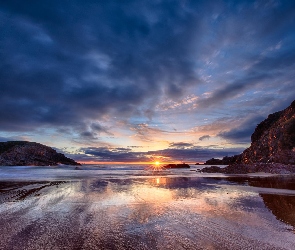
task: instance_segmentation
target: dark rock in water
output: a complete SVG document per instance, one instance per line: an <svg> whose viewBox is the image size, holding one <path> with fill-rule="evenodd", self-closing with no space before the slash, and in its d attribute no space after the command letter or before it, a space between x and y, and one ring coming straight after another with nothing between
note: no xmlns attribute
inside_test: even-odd
<svg viewBox="0 0 295 250"><path fill-rule="evenodd" d="M209 167L206 167L201 170L200 171L200 172L209 173L224 173L222 168L221 168L217 166L213 166Z"/></svg>
<svg viewBox="0 0 295 250"><path fill-rule="evenodd" d="M166 168L189 168L191 167L187 164L183 163L181 164L169 164L162 167Z"/></svg>
<svg viewBox="0 0 295 250"><path fill-rule="evenodd" d="M271 163L273 164L265 163L257 163L253 164L236 164L230 165L224 168L221 168L216 166L206 167L201 170L201 172L206 173L215 173L234 174L244 174L262 172L266 173L279 174L294 174L295 172L295 165L286 165L278 163Z"/></svg>
<svg viewBox="0 0 295 250"><path fill-rule="evenodd" d="M40 166L46 166L62 164L69 165L80 165L80 164L69 158L60 153L58 153L53 149L49 147L36 142L18 141L10 141L6 142L0 142L0 166L23 166L27 165Z"/></svg>

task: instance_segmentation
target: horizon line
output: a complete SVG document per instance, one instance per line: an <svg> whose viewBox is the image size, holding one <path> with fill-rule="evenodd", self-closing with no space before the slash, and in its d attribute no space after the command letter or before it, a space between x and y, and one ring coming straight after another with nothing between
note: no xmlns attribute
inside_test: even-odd
<svg viewBox="0 0 295 250"><path fill-rule="evenodd" d="M105 164L114 165L118 164L135 165L141 164L148 165L154 165L156 161L150 162L108 162L104 161L96 162L82 162L76 161L79 163L83 165L90 164ZM168 164L176 164L185 163L191 165L195 165L197 163L201 164L204 162L184 162L176 161L172 161L170 162L160 162L161 165Z"/></svg>

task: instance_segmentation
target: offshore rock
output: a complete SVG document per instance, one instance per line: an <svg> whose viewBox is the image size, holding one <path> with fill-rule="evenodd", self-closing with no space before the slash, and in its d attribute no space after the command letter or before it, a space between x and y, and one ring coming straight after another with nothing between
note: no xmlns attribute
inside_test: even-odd
<svg viewBox="0 0 295 250"><path fill-rule="evenodd" d="M58 153L53 149L49 147L36 142L18 141L10 141L6 142L0 142L0 166L24 166L28 165L33 166L46 166L62 164L69 165L80 165L80 164L60 153Z"/></svg>
<svg viewBox="0 0 295 250"><path fill-rule="evenodd" d="M189 168L191 167L187 164L183 163L181 164L170 164L163 166L163 167L167 169L172 168Z"/></svg>

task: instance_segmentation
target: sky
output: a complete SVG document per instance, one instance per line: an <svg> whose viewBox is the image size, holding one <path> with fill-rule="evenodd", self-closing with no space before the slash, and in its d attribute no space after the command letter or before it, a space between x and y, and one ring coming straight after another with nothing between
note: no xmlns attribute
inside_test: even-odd
<svg viewBox="0 0 295 250"><path fill-rule="evenodd" d="M35 141L53 147L80 162L202 162L213 157L217 158L239 154L250 145L250 137L258 123L265 119L269 114L286 108L295 98L295 0L234 1L136 0L121 1L77 0L66 1L54 0L35 0L29 1L1 0L0 8L0 141L17 140Z"/></svg>

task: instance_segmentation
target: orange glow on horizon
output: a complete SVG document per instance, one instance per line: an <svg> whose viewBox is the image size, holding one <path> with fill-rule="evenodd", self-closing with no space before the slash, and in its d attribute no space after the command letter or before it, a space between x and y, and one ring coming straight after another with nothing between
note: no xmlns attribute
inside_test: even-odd
<svg viewBox="0 0 295 250"><path fill-rule="evenodd" d="M156 165L154 161L148 162L102 162L104 161L99 162L89 161L90 162L83 161L85 162L81 161L77 161L78 163L83 164L110 164L108 165L116 164L120 164L125 165L123 164L133 165L137 165L141 164L146 165ZM173 161L171 162L162 162L160 163L159 161L159 164L168 164L173 163Z"/></svg>
<svg viewBox="0 0 295 250"><path fill-rule="evenodd" d="M155 166L170 164L177 163L181 162L176 160L174 161L169 161L161 162L157 161L145 162L106 162L102 161L100 162L88 161L90 162L82 161L76 161L79 163L83 165L86 164L101 164L114 165L118 164L127 165L157 165ZM190 165L195 165L196 162L185 162ZM157 162L159 163L156 163Z"/></svg>

